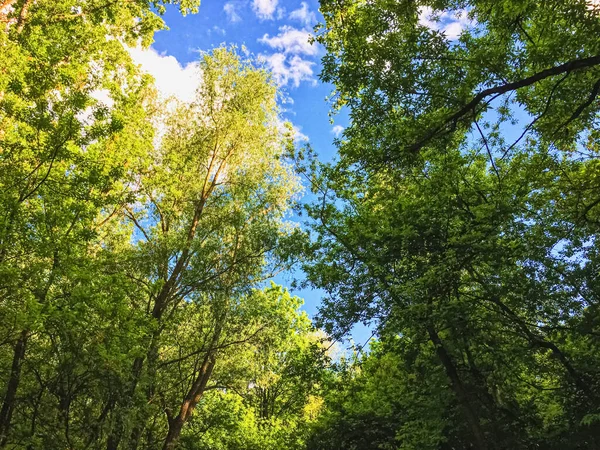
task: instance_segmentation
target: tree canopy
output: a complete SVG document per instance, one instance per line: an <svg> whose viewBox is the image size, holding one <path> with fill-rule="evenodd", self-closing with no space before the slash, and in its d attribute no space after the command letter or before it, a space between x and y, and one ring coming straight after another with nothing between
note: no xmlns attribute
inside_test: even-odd
<svg viewBox="0 0 600 450"><path fill-rule="evenodd" d="M314 189L321 199L309 208L318 238L310 252L313 262L307 266L310 283L327 291L321 322L329 332L342 334L358 321L370 322L382 339L378 352L365 358L366 371L351 379L364 392L377 376L371 368L398 357L397 392L410 391L410 400L385 394L385 386L376 394L393 412L378 411L361 396L347 413L342 398L334 397L323 438L325 443L343 422L360 418L361 427L380 417L381 444L326 443L321 448L593 448L598 446L598 420L597 221L597 136L599 60L596 33L600 18L587 2L498 2L476 1L446 2L322 1L325 22L317 37L328 49L322 79L335 83L335 106L348 108L353 122L339 141L340 161L317 170ZM457 36L448 36L436 20L442 14L463 18L464 28ZM369 395L344 387L349 396Z"/></svg>
<svg viewBox="0 0 600 450"><path fill-rule="evenodd" d="M199 12L200 1L5 0L0 7L0 449L310 450L365 449L587 449L600 447L600 320L599 291L600 174L599 170L600 16L596 3L584 0L320 0L324 22L315 28L316 39L324 48L321 81L333 84L332 111L347 110L352 121L337 141L337 160L321 164L312 149L295 141L293 127L282 120L278 84L263 64L233 47L222 46L200 55L198 89L190 103L160 96L152 78L133 63L128 48L149 45L169 4L184 14ZM302 266L306 285L325 291L315 323L301 309L303 301L271 281L275 274ZM331 349L359 323L366 323L376 339L335 355ZM301 205L304 178L313 193ZM306 211L304 224L293 212Z"/></svg>

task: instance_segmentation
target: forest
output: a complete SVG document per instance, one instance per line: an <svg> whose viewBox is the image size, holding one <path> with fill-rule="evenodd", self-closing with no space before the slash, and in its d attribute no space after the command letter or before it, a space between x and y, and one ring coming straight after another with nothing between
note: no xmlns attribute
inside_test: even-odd
<svg viewBox="0 0 600 450"><path fill-rule="evenodd" d="M168 12L203 15L201 0L0 0L0 449L211 450L538 450L600 449L600 163L600 2L589 0L321 0L312 43L322 49L319 81L332 87L327 101L332 114L347 113L350 123L335 141L336 157L323 161L319 148L294 138L294 126L283 118L282 87L262 60L241 47L225 44L199 53L197 90L191 102L160 95L153 78L134 63L129 49L150 47ZM322 292L318 313L312 318L291 290L297 286ZM454 13L465 25L455 36L435 25ZM367 327L371 338L357 346L346 340L357 323ZM295 274L289 287L274 282L279 273Z"/></svg>

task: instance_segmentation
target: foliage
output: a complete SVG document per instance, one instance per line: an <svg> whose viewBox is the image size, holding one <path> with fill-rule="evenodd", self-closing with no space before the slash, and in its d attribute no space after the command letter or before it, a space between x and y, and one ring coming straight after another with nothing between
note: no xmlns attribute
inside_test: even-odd
<svg viewBox="0 0 600 450"><path fill-rule="evenodd" d="M200 86L191 103L160 99L150 78L133 65L126 46L149 45L168 4L185 14L198 11L199 0L106 1L86 0L4 0L0 10L0 448L27 449L323 449L579 449L600 447L600 334L597 236L600 222L598 131L600 80L600 15L587 0L478 0L321 0L324 23L317 28L317 40L325 46L322 80L334 84L333 108L347 108L352 122L338 141L339 160L320 165L309 149L295 149L291 124L281 124L277 87L268 71L229 48L216 48L199 60ZM301 308L301 300L267 280L302 259L309 284L326 291L316 329ZM326 350L360 321L369 324L378 337L368 351L333 361ZM306 206L313 241L289 217L302 191L297 168L307 176L317 200Z"/></svg>
<svg viewBox="0 0 600 450"><path fill-rule="evenodd" d="M299 343L310 334L310 323L298 310L300 302L278 286L264 287L264 281L294 258L278 243L301 234L285 217L300 188L286 155L291 143L287 127L280 127L276 87L267 72L238 56L234 49L218 48L199 62L203 80L195 101L186 105L158 99L149 77L140 75L124 45L150 44L154 32L164 26L160 18L166 3L177 3L182 13L195 12L200 2L3 1L0 12L0 150L0 318L0 448L175 448L188 429L184 427L198 405L207 422L216 398L203 396L236 388L261 374L251 355L259 353L269 359L299 353L306 355L306 370L319 371L320 351L318 344L311 353ZM299 386L288 420L297 421L313 387L309 379L288 382L290 387ZM260 431L257 443L269 438L269 433ZM241 392L230 403L242 401Z"/></svg>
<svg viewBox="0 0 600 450"><path fill-rule="evenodd" d="M592 448L598 446L598 432L590 423L600 407L597 288L597 189L598 41L590 37L598 30L599 18L584 1L536 2L439 1L401 2L351 0L321 3L325 21L318 38L327 48L322 79L335 84L335 106L348 108L353 122L339 141L340 162L322 166L311 174L320 200L308 208L317 240L310 250L309 281L327 292L320 320L328 331L341 336L359 321L371 322L387 351L367 358L364 365L381 364L388 357L401 366L394 392L407 392L400 402L378 393L377 409L360 396L348 411L343 400L333 398L320 433L326 448L362 448L363 444L335 430L361 426L382 434L382 445L405 448ZM423 19L428 10L447 17L469 16L465 27L456 40ZM362 384L378 377L369 370L351 382L361 394L370 390ZM382 417L390 402L396 409L391 420L374 426L370 419ZM420 380L418 389L407 389L415 379Z"/></svg>

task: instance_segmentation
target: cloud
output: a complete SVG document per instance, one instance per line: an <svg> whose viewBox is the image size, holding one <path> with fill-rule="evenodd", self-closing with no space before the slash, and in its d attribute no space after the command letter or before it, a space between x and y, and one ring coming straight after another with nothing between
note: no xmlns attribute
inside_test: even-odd
<svg viewBox="0 0 600 450"><path fill-rule="evenodd" d="M281 85L285 85L290 84L295 87L298 87L302 81L309 81L314 85L316 82L313 77L313 68L315 62L303 57L305 55L312 57L317 55L318 51L318 46L310 42L311 32L306 29L298 29L288 25L279 27L279 33L272 37L266 34L257 41L279 51L269 55L260 55L270 69L276 81Z"/></svg>
<svg viewBox="0 0 600 450"><path fill-rule="evenodd" d="M235 5L231 2L227 2L223 7L223 9L227 16L229 21L233 23L239 22L242 20L239 14L237 13Z"/></svg>
<svg viewBox="0 0 600 450"><path fill-rule="evenodd" d="M215 25L215 26L212 27L212 29L208 29L207 32L210 36L214 31L214 33L222 35L226 35L226 30Z"/></svg>
<svg viewBox="0 0 600 450"><path fill-rule="evenodd" d="M283 50L283 53L290 54L303 54L313 56L317 54L318 50L317 46L309 42L311 34L308 30L299 30L286 24L285 26L279 28L279 32L276 36L270 37L267 33L261 38L258 39L258 41L274 49Z"/></svg>
<svg viewBox="0 0 600 450"><path fill-rule="evenodd" d="M331 133L336 137L340 137L340 136L344 130L344 127L340 125L336 125L332 128Z"/></svg>
<svg viewBox="0 0 600 450"><path fill-rule="evenodd" d="M277 8L278 0L252 0L252 7L257 17L262 20L269 19L273 19L273 15Z"/></svg>
<svg viewBox="0 0 600 450"><path fill-rule="evenodd" d="M99 103L110 109L114 106L114 101L110 95L109 91L105 89L99 89L101 90L96 90L92 92L91 92L90 96L94 99Z"/></svg>
<svg viewBox="0 0 600 450"><path fill-rule="evenodd" d="M277 127L281 133L285 134L289 131L289 127L291 126L291 130L293 137L295 143L309 142L309 137L305 134L301 132L302 127L294 124L291 121L280 118L277 123Z"/></svg>
<svg viewBox="0 0 600 450"><path fill-rule="evenodd" d="M90 92L90 97L96 101L96 106L102 106L111 110L114 105L114 101L111 96L110 92L106 89L98 89ZM93 108L90 106L81 111L77 113L76 117L80 123L87 126L93 124L94 120L93 113Z"/></svg>
<svg viewBox="0 0 600 450"><path fill-rule="evenodd" d="M455 11L434 11L430 6L427 6L419 8L419 23L424 26L432 30L443 32L449 40L456 40L465 28L474 25L473 21L468 18L468 12L463 9Z"/></svg>
<svg viewBox="0 0 600 450"><path fill-rule="evenodd" d="M155 85L162 96L167 97L174 96L182 101L189 102L194 99L196 90L200 82L201 78L200 70L197 63L190 63L183 67L175 57L160 54L152 48L144 49L137 47L135 48L127 48L134 62L141 66L142 71L151 74L155 79Z"/></svg>
<svg viewBox="0 0 600 450"><path fill-rule="evenodd" d="M304 24L305 26L309 26L316 22L316 16L314 12L310 11L307 3L302 1L300 8L291 12L289 16L289 20L297 20Z"/></svg>
<svg viewBox="0 0 600 450"><path fill-rule="evenodd" d="M316 84L316 80L314 80L312 66L316 63L302 59L299 55L295 55L290 58L283 53L275 53L271 55L260 55L260 58L266 63L277 83L281 85L286 85L290 82L294 87L298 87L302 81L309 81L313 84Z"/></svg>
<svg viewBox="0 0 600 450"><path fill-rule="evenodd" d="M297 143L303 142L307 142L309 141L309 137L303 133L301 131L301 127L292 124L292 128L294 133L294 141Z"/></svg>

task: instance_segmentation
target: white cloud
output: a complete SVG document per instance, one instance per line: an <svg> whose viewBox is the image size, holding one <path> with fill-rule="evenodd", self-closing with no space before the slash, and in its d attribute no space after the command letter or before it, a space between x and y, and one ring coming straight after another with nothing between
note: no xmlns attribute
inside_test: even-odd
<svg viewBox="0 0 600 450"><path fill-rule="evenodd" d="M233 23L239 22L242 20L239 14L237 13L235 5L231 2L227 2L223 7L223 9L227 16L229 21Z"/></svg>
<svg viewBox="0 0 600 450"><path fill-rule="evenodd" d="M273 15L275 12L278 4L278 0L252 0L252 7L256 14L258 18L262 20L269 19L273 19Z"/></svg>
<svg viewBox="0 0 600 450"><path fill-rule="evenodd" d="M280 118L277 122L277 126L280 132L287 135L290 125L293 139L295 143L308 142L310 138L305 134L301 132L302 127L295 125L291 121L287 120L283 120Z"/></svg>
<svg viewBox="0 0 600 450"><path fill-rule="evenodd" d="M90 96L94 99L99 103L110 109L114 106L114 101L110 95L109 91L105 89L100 89L92 92L91 92Z"/></svg>
<svg viewBox="0 0 600 450"><path fill-rule="evenodd" d="M268 34L258 39L258 41L275 49L279 50L283 50L284 53L297 54L316 55L318 50L316 45L309 42L310 36L311 36L309 30L299 30L286 24L285 26L279 28L279 34L270 38Z"/></svg>
<svg viewBox="0 0 600 450"><path fill-rule="evenodd" d="M302 1L300 8L291 12L288 19L294 20L298 20L306 26L310 26L312 24L316 22L316 16L314 12L310 11L307 3Z"/></svg>
<svg viewBox="0 0 600 450"><path fill-rule="evenodd" d="M301 127L292 124L292 128L294 133L294 141L297 143L303 142L307 142L309 141L309 137L303 133L301 131Z"/></svg>
<svg viewBox="0 0 600 450"><path fill-rule="evenodd" d="M140 65L142 70L155 78L155 85L160 93L165 97L174 96L183 101L189 102L193 100L195 96L195 92L200 82L201 78L200 70L197 63L189 63L185 67L180 64L175 57L160 54L152 48L144 49L138 47L134 48L127 48L134 62Z"/></svg>
<svg viewBox="0 0 600 450"><path fill-rule="evenodd" d="M336 125L332 128L331 132L336 136L334 137L339 137L342 133L344 131L344 127L340 125Z"/></svg>
<svg viewBox="0 0 600 450"><path fill-rule="evenodd" d="M314 84L316 83L313 77L313 67L315 62L303 58L302 55L313 56L317 55L318 51L318 47L310 42L310 31L303 29L299 29L286 25L279 28L279 33L272 37L267 34L258 39L259 42L279 51L270 55L260 55L272 72L275 79L279 84L284 85L290 84L297 88L302 81L308 81Z"/></svg>
<svg viewBox="0 0 600 450"><path fill-rule="evenodd" d="M212 27L212 29L208 29L207 31L209 35L213 33L213 32L217 34L224 35L222 36L226 35L226 30L215 25L215 26Z"/></svg>
<svg viewBox="0 0 600 450"><path fill-rule="evenodd" d="M98 89L90 92L90 97L96 101L96 106L102 106L109 109L112 109L114 105L114 101L111 96L110 92L106 89ZM93 124L93 108L90 106L79 112L76 117L80 123L87 126ZM60 92L56 91L55 95L57 99L61 98Z"/></svg>
<svg viewBox="0 0 600 450"><path fill-rule="evenodd" d="M312 66L316 63L302 59L299 55L295 55L288 59L288 56L283 53L275 53L271 55L260 55L260 57L268 66L278 84L283 85L290 83L295 87L298 87L302 81L308 81L315 85L317 81L313 79L313 73Z"/></svg>
<svg viewBox="0 0 600 450"><path fill-rule="evenodd" d="M419 8L419 23L424 26L433 30L443 32L449 40L457 40L464 29L474 24L472 20L468 18L468 14L466 10L448 11L434 11L430 6L427 6Z"/></svg>

